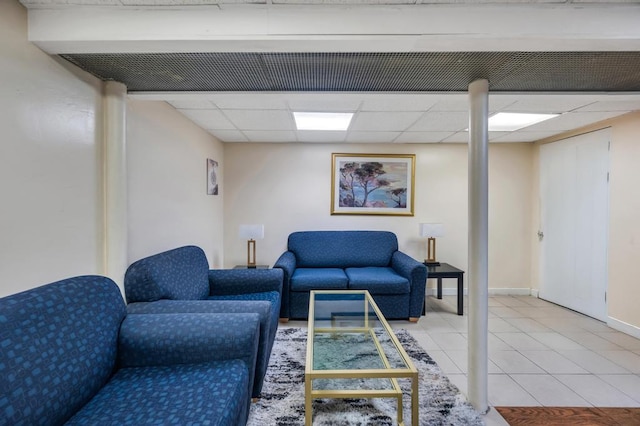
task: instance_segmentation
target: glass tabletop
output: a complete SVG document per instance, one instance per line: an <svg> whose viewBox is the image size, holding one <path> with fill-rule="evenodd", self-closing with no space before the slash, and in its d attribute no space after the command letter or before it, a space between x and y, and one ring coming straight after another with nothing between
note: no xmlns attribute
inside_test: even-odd
<svg viewBox="0 0 640 426"><path fill-rule="evenodd" d="M365 291L342 291L326 292L314 291L311 296L309 332L313 333L308 355L312 371L321 372L341 371L340 378L319 378L314 381L314 389L356 388L361 389L387 389L391 387L388 378L394 376L388 372L399 370L407 370L412 368L411 364L392 331L380 313L369 293Z"/></svg>

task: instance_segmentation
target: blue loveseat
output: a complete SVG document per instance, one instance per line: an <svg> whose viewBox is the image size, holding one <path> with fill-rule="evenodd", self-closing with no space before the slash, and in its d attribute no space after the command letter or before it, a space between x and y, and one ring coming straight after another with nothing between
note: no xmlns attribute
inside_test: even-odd
<svg viewBox="0 0 640 426"><path fill-rule="evenodd" d="M311 290L345 290L349 289L368 290L387 319L408 319L416 322L423 312L426 284L427 270L424 265L398 250L397 238L394 233L385 231L306 231L289 234L287 251L280 256L273 267L284 270L284 283L280 315L281 319L306 319L308 315L309 294Z"/></svg>
<svg viewBox="0 0 640 426"><path fill-rule="evenodd" d="M127 302L127 313L134 314L208 313L241 313L250 312L260 314L260 340L252 396L257 399L260 395L278 325L283 277L280 269L210 270L206 256L201 248L194 246L184 246L147 257L139 260L130 265L126 272L124 285Z"/></svg>
<svg viewBox="0 0 640 426"><path fill-rule="evenodd" d="M202 424L236 426L246 424L250 404L259 335L259 314L223 314L126 315L125 304L119 289L109 278L97 276L84 276L70 278L0 299L0 425L83 425Z"/></svg>

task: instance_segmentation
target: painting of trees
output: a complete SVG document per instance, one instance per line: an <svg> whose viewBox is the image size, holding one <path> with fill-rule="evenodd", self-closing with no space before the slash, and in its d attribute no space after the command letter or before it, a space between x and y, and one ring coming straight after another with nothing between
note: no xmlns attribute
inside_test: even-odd
<svg viewBox="0 0 640 426"><path fill-rule="evenodd" d="M393 208L406 208L406 181L406 166L403 170L395 164L376 161L363 162L347 161L339 163L339 207L370 207Z"/></svg>

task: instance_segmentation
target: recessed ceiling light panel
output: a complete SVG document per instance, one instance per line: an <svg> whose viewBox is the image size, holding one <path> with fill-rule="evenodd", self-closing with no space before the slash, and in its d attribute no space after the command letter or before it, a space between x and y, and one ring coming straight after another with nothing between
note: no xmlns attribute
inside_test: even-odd
<svg viewBox="0 0 640 426"><path fill-rule="evenodd" d="M500 112L490 117L488 121L488 131L515 131L541 122L558 116L560 114L541 114L519 113L512 113Z"/></svg>
<svg viewBox="0 0 640 426"><path fill-rule="evenodd" d="M301 112L293 112L294 117L296 124L298 130L317 130L346 131L348 128L354 113L351 113Z"/></svg>

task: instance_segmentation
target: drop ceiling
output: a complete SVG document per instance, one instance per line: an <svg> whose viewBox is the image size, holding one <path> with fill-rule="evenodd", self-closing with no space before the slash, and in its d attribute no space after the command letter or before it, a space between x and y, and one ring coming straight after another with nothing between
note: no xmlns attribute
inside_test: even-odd
<svg viewBox="0 0 640 426"><path fill-rule="evenodd" d="M513 132L490 132L490 142L533 142L640 109L640 1L487 1L482 3L455 0L430 2L354 0L331 2L316 0L259 1L159 0L21 0L29 9L30 39L48 53L57 54L102 79L124 82L132 99L164 101L224 142L467 143L468 114L467 85L476 78L487 78L490 84L489 111L559 113L554 119ZM355 112L353 120L347 132L296 131L292 111ZM283 3L303 3L311 6L289 5Z"/></svg>

